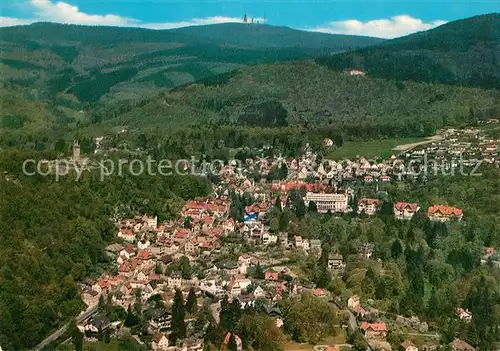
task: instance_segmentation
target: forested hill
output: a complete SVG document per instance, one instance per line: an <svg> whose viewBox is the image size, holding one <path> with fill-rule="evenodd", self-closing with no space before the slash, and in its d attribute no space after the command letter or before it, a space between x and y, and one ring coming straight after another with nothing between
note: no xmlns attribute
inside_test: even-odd
<svg viewBox="0 0 500 351"><path fill-rule="evenodd" d="M327 56L317 59L318 63L340 70L351 68L361 69L371 76L400 80L411 80L419 82L439 83L488 88L500 88L500 13L494 13L451 22L434 29L385 42L373 47L359 49L354 52Z"/></svg>
<svg viewBox="0 0 500 351"><path fill-rule="evenodd" d="M273 128L286 127L297 130L303 128L309 131L316 128L334 129L354 138L407 137L431 135L442 126L466 124L500 114L500 91L388 80L378 78L350 76L311 62L292 62L261 65L240 70L236 72L164 92L155 97L126 108L122 106L115 110L105 110L94 116L101 123L92 125L88 132L99 128L103 133L116 125L127 125L133 128L140 128L143 132L160 130L165 133L190 124L199 124L208 121L233 125L248 134L253 127Z"/></svg>
<svg viewBox="0 0 500 351"><path fill-rule="evenodd" d="M283 47L289 47L312 48L323 49L327 48L332 51L343 51L365 46L374 45L386 41L378 38L348 35L330 34L297 30L288 27L280 26L274 26L263 24L253 25L249 25L234 23L224 23L226 24L186 27L172 30L172 32L192 37L203 38L222 43L248 47L265 47L270 48Z"/></svg>
<svg viewBox="0 0 500 351"><path fill-rule="evenodd" d="M49 23L36 23L31 25L0 28L0 68L2 72L1 81L21 87L36 89L41 98L85 105L111 101L141 98L162 87L174 87L250 65L276 61L310 59L333 52L341 52L369 45L380 43L382 39L307 32L261 24L222 24L173 30L153 30L133 28L69 25Z"/></svg>

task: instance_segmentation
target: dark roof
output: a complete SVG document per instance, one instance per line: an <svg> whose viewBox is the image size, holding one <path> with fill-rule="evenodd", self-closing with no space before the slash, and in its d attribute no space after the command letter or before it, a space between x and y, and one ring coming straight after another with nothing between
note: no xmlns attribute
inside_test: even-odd
<svg viewBox="0 0 500 351"><path fill-rule="evenodd" d="M108 326L110 322L108 318L106 316L98 315L94 317L93 318L91 324L95 327L100 330L104 329Z"/></svg>

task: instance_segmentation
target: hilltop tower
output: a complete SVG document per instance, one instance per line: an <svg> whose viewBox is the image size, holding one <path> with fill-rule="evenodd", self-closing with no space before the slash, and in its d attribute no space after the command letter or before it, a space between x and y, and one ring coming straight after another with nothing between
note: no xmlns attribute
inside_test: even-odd
<svg viewBox="0 0 500 351"><path fill-rule="evenodd" d="M78 141L79 140L74 140L73 149L73 159L75 160L79 160L80 158L80 145Z"/></svg>

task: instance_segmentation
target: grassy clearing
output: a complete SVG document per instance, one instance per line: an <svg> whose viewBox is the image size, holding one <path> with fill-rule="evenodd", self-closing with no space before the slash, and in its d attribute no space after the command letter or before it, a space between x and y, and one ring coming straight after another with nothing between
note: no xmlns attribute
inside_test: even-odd
<svg viewBox="0 0 500 351"><path fill-rule="evenodd" d="M328 153L326 157L332 159L336 159L353 158L357 156L361 156L368 158L380 157L385 158L389 157L394 153L393 148L399 145L424 141L424 138L396 138L394 139L388 139L368 141L347 142L342 146Z"/></svg>
<svg viewBox="0 0 500 351"><path fill-rule="evenodd" d="M346 338L345 331L340 328L336 328L337 335L333 336L330 336L321 341L316 344L318 345L341 345L347 343ZM314 350L314 345L309 344L305 343L297 343L291 340L287 340L283 348L288 351L309 351Z"/></svg>

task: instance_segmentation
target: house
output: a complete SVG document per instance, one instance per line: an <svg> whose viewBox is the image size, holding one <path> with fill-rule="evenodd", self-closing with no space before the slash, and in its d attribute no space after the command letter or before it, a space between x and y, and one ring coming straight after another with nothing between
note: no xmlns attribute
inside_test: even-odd
<svg viewBox="0 0 500 351"><path fill-rule="evenodd" d="M323 141L323 146L330 147L334 145L334 144L333 140L329 138L325 138Z"/></svg>
<svg viewBox="0 0 500 351"><path fill-rule="evenodd" d="M372 243L364 243L366 244L362 244L358 249L360 256L366 259L370 259L373 255L374 249L375 249L375 245Z"/></svg>
<svg viewBox="0 0 500 351"><path fill-rule="evenodd" d="M312 292L314 296L319 297L325 297L326 295L326 294L325 290L318 288L317 288L312 291Z"/></svg>
<svg viewBox="0 0 500 351"><path fill-rule="evenodd" d="M236 345L236 351L243 351L242 341L240 337L237 335L230 332L228 332L225 337L223 343L222 347L221 345L221 350L226 351L230 350L229 349L229 344L232 336L234 338Z"/></svg>
<svg viewBox="0 0 500 351"><path fill-rule="evenodd" d="M352 310L358 306L360 305L359 295L354 295L350 297L347 302L348 308Z"/></svg>
<svg viewBox="0 0 500 351"><path fill-rule="evenodd" d="M192 338L188 338L183 340L181 351L203 351L204 349L204 343L203 339Z"/></svg>
<svg viewBox="0 0 500 351"><path fill-rule="evenodd" d="M455 207L443 205L437 205L431 206L428 210L428 216L431 221L445 222L452 220L456 220L460 221L463 217L463 210Z"/></svg>
<svg viewBox="0 0 500 351"><path fill-rule="evenodd" d="M104 316L98 315L94 317L93 317L90 322L86 325L85 326L85 330L94 333L100 333L109 327L110 323L109 319Z"/></svg>
<svg viewBox="0 0 500 351"><path fill-rule="evenodd" d="M390 182L391 180L391 178L390 177L386 175L383 175L380 177L380 181L383 182Z"/></svg>
<svg viewBox="0 0 500 351"><path fill-rule="evenodd" d="M310 244L309 240L305 239L303 239L302 244L302 249L305 251L309 251L310 248Z"/></svg>
<svg viewBox="0 0 500 351"><path fill-rule="evenodd" d="M303 246L303 241L301 236L295 236L295 247L298 248L302 248Z"/></svg>
<svg viewBox="0 0 500 351"><path fill-rule="evenodd" d="M157 230L157 216L151 216L144 215L143 220L143 221L147 226L149 229L153 230Z"/></svg>
<svg viewBox="0 0 500 351"><path fill-rule="evenodd" d="M317 239L311 239L310 242L310 248L311 250L315 250L320 251L321 249L321 240Z"/></svg>
<svg viewBox="0 0 500 351"><path fill-rule="evenodd" d="M464 341L461 340L457 338L458 339L453 340L449 345L450 346L452 350L469 351L475 351L474 347L473 347Z"/></svg>
<svg viewBox="0 0 500 351"><path fill-rule="evenodd" d="M261 288L263 287L258 286L257 287L254 291L253 294L256 299L264 298L266 294L265 295L265 291Z"/></svg>
<svg viewBox="0 0 500 351"><path fill-rule="evenodd" d="M330 254L328 258L328 268L332 270L338 271L342 271L344 269L343 256L339 254Z"/></svg>
<svg viewBox="0 0 500 351"><path fill-rule="evenodd" d="M267 271L265 273L265 280L268 281L278 281L279 279L279 274L277 272Z"/></svg>
<svg viewBox="0 0 500 351"><path fill-rule="evenodd" d="M368 215L374 215L376 212L381 203L381 201L377 199L367 198L362 198L358 203L358 214L359 214L363 212L367 214Z"/></svg>
<svg viewBox="0 0 500 351"><path fill-rule="evenodd" d="M158 332L165 329L169 329L171 327L172 317L167 311L167 310L163 308L159 308L152 311L150 322L149 320L149 325L151 329Z"/></svg>
<svg viewBox="0 0 500 351"><path fill-rule="evenodd" d="M250 279L246 279L243 277L236 276L232 276L228 286L229 290L228 290L231 296L238 296L242 294L242 292L246 291L251 284L252 283Z"/></svg>
<svg viewBox="0 0 500 351"><path fill-rule="evenodd" d="M366 74L366 73L360 70L354 69L347 71L347 74L351 76L365 76Z"/></svg>
<svg viewBox="0 0 500 351"><path fill-rule="evenodd" d="M289 248L288 235L287 233L280 233L279 236L279 242L281 247L285 248Z"/></svg>
<svg viewBox="0 0 500 351"><path fill-rule="evenodd" d="M278 239L279 238L275 235L273 235L267 232L262 235L262 243L265 245L276 244Z"/></svg>
<svg viewBox="0 0 500 351"><path fill-rule="evenodd" d="M467 323L470 323L472 320L473 315L472 314L468 309L458 308L457 309L457 316L463 321Z"/></svg>
<svg viewBox="0 0 500 351"><path fill-rule="evenodd" d="M165 335L161 333L157 333L153 335L151 344L152 350L157 351L165 351L169 348L169 343L168 339Z"/></svg>
<svg viewBox="0 0 500 351"><path fill-rule="evenodd" d="M245 264L247 267L251 265L252 263L252 256L251 256L247 254L243 254L238 257L238 264L240 265Z"/></svg>
<svg viewBox="0 0 500 351"><path fill-rule="evenodd" d="M195 255L198 251L199 247L197 242L194 240L190 240L185 243L184 248L185 254L190 255Z"/></svg>
<svg viewBox="0 0 500 351"><path fill-rule="evenodd" d="M411 341L407 340L406 340L400 345L402 350L407 351L419 351L418 347L415 346Z"/></svg>
<svg viewBox="0 0 500 351"><path fill-rule="evenodd" d="M377 339L382 340L386 338L388 330L387 329L386 323L382 322L378 323L369 323L365 321L363 322L362 322L360 327L364 331L366 339Z"/></svg>
<svg viewBox="0 0 500 351"><path fill-rule="evenodd" d="M138 242L137 245L138 250L145 250L149 248L150 246L150 244L149 240L142 240Z"/></svg>
<svg viewBox="0 0 500 351"><path fill-rule="evenodd" d="M180 273L178 272L174 272L168 277L167 278L167 284L169 288L180 288L182 284L182 277Z"/></svg>
<svg viewBox="0 0 500 351"><path fill-rule="evenodd" d="M417 203L398 202L394 204L393 209L394 214L396 219L405 220L409 220L412 218L414 214L420 210L420 208Z"/></svg>
<svg viewBox="0 0 500 351"><path fill-rule="evenodd" d="M374 180L373 176L368 175L364 177L364 182L367 183L372 183Z"/></svg>

